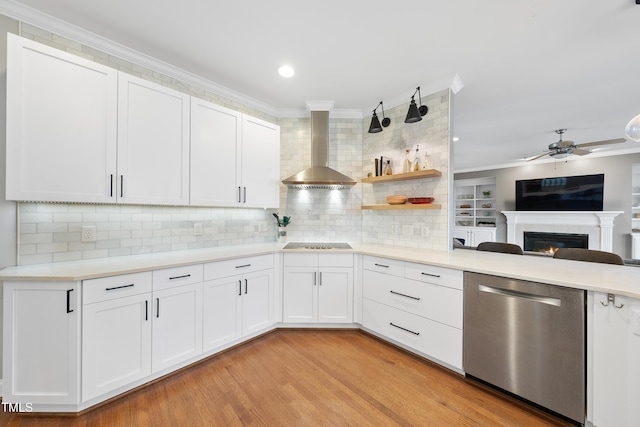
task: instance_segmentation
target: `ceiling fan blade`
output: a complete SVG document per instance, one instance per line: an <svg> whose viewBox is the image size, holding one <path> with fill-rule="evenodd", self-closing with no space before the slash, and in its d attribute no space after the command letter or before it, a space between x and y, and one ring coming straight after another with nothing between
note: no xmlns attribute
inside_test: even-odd
<svg viewBox="0 0 640 427"><path fill-rule="evenodd" d="M551 154L551 152L547 152L540 155L534 156L526 159L526 161L532 161L538 159L547 155Z"/></svg>
<svg viewBox="0 0 640 427"><path fill-rule="evenodd" d="M597 146L611 144L621 143L626 141L627 140L623 138L619 138L617 139L605 140L579 144L575 146L580 148L584 147Z"/></svg>
<svg viewBox="0 0 640 427"><path fill-rule="evenodd" d="M578 156L586 155L591 153L591 151L582 149L580 148L574 148L571 153L571 154L580 155Z"/></svg>

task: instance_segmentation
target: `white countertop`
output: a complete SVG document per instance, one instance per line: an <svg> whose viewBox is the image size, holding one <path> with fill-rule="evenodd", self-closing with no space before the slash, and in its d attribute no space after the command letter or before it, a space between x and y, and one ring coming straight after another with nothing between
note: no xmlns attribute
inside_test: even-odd
<svg viewBox="0 0 640 427"><path fill-rule="evenodd" d="M352 244L353 250L329 250L333 252L350 252L396 259L450 268L576 288L617 294L640 299L640 267L612 265L556 259L550 257L527 255L523 256L485 252L463 249L457 249L451 252L389 246ZM271 243L267 244L246 245L108 258L90 260L10 267L0 270L0 280L75 281L115 275L217 261L241 257L279 252L292 252L282 249L283 244ZM306 248L295 252L310 252Z"/></svg>

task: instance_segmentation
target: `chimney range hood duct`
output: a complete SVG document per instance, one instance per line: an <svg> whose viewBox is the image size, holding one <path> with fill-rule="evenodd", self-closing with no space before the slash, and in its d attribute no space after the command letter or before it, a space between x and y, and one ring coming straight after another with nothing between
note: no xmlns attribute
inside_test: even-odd
<svg viewBox="0 0 640 427"><path fill-rule="evenodd" d="M351 178L335 170L328 167L329 124L329 111L311 111L311 137L312 147L311 160L312 166L283 180L283 184L293 188L306 189L312 188L333 189L343 189L356 184L357 182Z"/></svg>

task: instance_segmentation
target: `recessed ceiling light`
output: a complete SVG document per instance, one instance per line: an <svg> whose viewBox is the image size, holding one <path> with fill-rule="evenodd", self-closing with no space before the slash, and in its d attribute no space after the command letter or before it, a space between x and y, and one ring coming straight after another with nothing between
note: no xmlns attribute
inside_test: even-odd
<svg viewBox="0 0 640 427"><path fill-rule="evenodd" d="M294 69L291 66L287 65L283 65L278 69L278 73L283 77L288 78L292 77L295 73Z"/></svg>

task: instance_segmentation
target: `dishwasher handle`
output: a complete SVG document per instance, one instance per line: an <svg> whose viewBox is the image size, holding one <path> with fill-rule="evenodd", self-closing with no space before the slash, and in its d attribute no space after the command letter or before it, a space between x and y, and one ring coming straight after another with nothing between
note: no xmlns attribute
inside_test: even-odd
<svg viewBox="0 0 640 427"><path fill-rule="evenodd" d="M514 290L497 288L489 286L483 285L479 285L478 289L481 292L489 293L503 296L520 298L531 301L559 307L561 306L561 300L557 298L542 296L524 292Z"/></svg>

